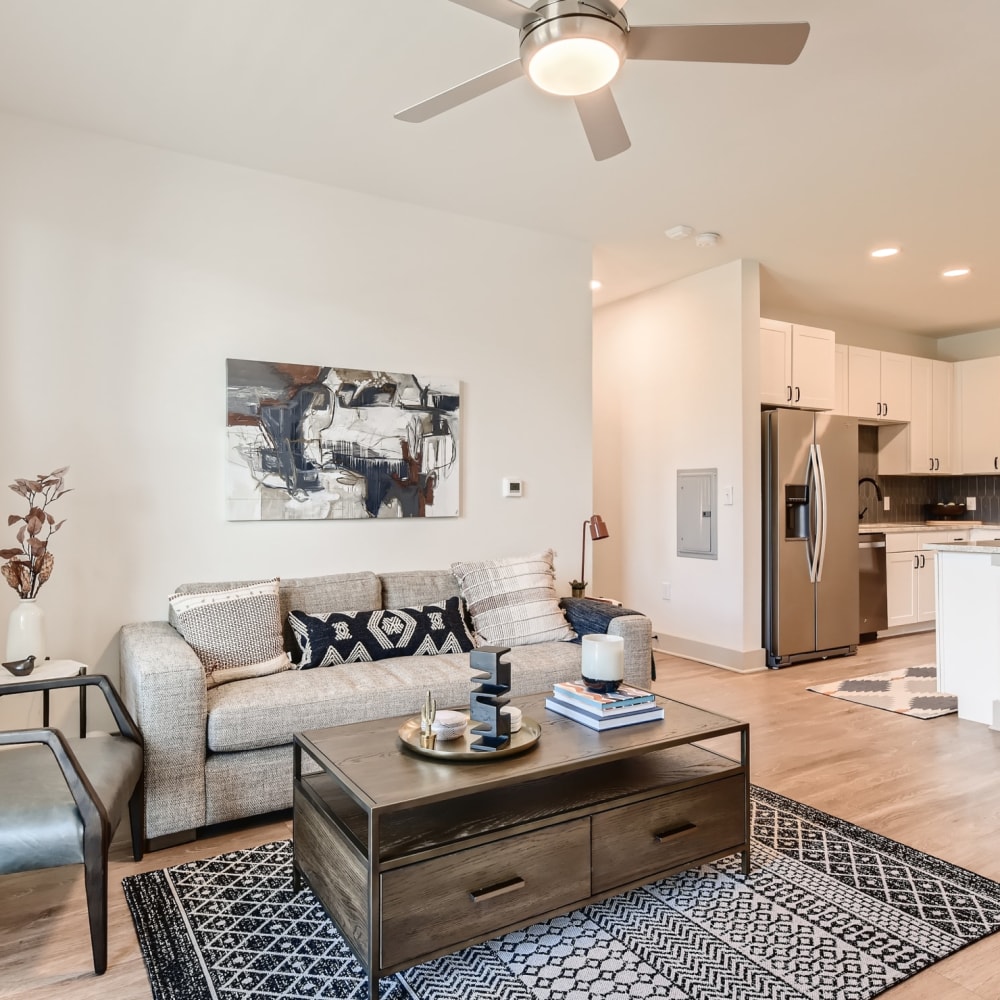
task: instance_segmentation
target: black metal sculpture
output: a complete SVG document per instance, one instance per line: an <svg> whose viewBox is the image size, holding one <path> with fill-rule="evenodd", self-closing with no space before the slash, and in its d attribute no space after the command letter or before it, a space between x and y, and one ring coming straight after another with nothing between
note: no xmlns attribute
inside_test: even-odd
<svg viewBox="0 0 1000 1000"><path fill-rule="evenodd" d="M479 735L479 739L471 743L471 749L486 752L495 751L504 747L510 740L510 718L500 711L509 700L511 666L509 662L501 660L502 656L510 651L509 647L487 646L471 651L470 656L470 666L474 673L473 680L482 682L470 694L470 716L473 723L472 732Z"/></svg>

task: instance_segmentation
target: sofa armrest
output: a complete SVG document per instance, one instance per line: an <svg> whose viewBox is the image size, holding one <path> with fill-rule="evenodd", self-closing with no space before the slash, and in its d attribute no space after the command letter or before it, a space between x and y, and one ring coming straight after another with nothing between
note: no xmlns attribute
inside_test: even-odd
<svg viewBox="0 0 1000 1000"><path fill-rule="evenodd" d="M205 765L206 759L207 697L203 667L193 650L168 622L158 621L124 625L120 635L120 650L123 699L143 735L145 752L146 838L150 839L206 825Z"/></svg>
<svg viewBox="0 0 1000 1000"><path fill-rule="evenodd" d="M650 686L652 678L652 632L650 619L639 612L586 598L563 598L560 602L570 624L579 635L596 634L620 635L624 640L625 665L624 670L626 683L646 688Z"/></svg>

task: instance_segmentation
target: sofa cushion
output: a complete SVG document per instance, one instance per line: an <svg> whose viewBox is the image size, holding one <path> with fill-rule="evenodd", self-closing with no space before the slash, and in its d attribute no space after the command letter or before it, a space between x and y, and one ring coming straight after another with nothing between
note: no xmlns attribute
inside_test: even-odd
<svg viewBox="0 0 1000 1000"><path fill-rule="evenodd" d="M252 679L239 684L219 686L208 691L207 742L211 752L232 752L290 744L293 733L393 716L418 714L428 689L441 708L467 708L473 683L468 654L392 658L365 665L363 670L305 670ZM556 681L579 677L581 648L571 643L549 643L512 649L505 657L512 665L512 696L549 691Z"/></svg>
<svg viewBox="0 0 1000 1000"><path fill-rule="evenodd" d="M220 684L289 670L291 663L283 647L281 618L279 612L278 579L235 588L189 594L174 594L168 599L178 630L197 655L204 668L206 684L210 688Z"/></svg>
<svg viewBox="0 0 1000 1000"><path fill-rule="evenodd" d="M514 646L555 641L570 641L577 638L559 605L554 583L553 553L551 549L533 555L488 561L452 563L452 570L458 580L480 643L488 645Z"/></svg>
<svg viewBox="0 0 1000 1000"><path fill-rule="evenodd" d="M294 609L289 616L289 623L300 650L299 667L304 669L350 663L371 662L396 656L418 656L466 652L474 648L474 642L466 626L461 597L452 597L443 602L422 607L350 612L334 611L312 615Z"/></svg>
<svg viewBox="0 0 1000 1000"><path fill-rule="evenodd" d="M379 574L382 593L382 607L392 608L417 607L447 600L447 598L460 595L459 583L449 569L427 571L403 571ZM338 606L337 610L347 610L341 606ZM331 609L336 606L328 605Z"/></svg>

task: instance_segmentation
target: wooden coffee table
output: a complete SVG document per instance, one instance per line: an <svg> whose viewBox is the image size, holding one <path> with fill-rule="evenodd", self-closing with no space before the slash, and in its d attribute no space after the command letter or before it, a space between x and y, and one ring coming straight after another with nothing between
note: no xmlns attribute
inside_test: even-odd
<svg viewBox="0 0 1000 1000"><path fill-rule="evenodd" d="M741 851L743 872L749 873L749 724L660 697L666 719L598 733L544 709L545 694L511 700L542 725L541 740L524 754L473 762L449 762L417 755L401 745L397 734L406 717L299 733L294 741L294 881L297 889L305 878L368 972L370 998L377 1000L380 977L571 910L678 871ZM694 744L733 734L738 735L738 760ZM303 754L321 768L318 773L303 773Z"/></svg>

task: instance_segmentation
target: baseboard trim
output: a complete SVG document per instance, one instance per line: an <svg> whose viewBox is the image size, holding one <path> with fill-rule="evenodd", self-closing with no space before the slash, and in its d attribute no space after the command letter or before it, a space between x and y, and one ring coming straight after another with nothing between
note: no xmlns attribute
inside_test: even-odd
<svg viewBox="0 0 1000 1000"><path fill-rule="evenodd" d="M657 644L653 647L656 651L704 663L735 672L744 673L764 672L767 668L765 662L765 651L761 648L744 652L700 642L682 637L656 632Z"/></svg>
<svg viewBox="0 0 1000 1000"><path fill-rule="evenodd" d="M879 639L902 635L916 634L921 632L934 631L937 622L933 621L921 622L895 626L876 632Z"/></svg>

